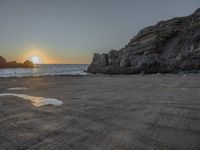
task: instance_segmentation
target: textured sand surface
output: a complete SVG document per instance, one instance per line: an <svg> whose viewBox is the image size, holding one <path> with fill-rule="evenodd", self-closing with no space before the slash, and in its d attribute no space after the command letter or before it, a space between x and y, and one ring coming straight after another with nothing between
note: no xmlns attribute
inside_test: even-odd
<svg viewBox="0 0 200 150"><path fill-rule="evenodd" d="M0 97L0 150L91 150L200 150L200 75L149 75L145 76L139 75L131 76L97 76L75 77L40 77L14 78L0 79L0 93L6 93L8 88L17 87L24 87L28 89L17 91L11 91L14 93L31 95L40 97L55 98L59 99L63 101L63 105L60 106L48 105L40 107L34 107L30 102L17 97L7 96Z"/></svg>

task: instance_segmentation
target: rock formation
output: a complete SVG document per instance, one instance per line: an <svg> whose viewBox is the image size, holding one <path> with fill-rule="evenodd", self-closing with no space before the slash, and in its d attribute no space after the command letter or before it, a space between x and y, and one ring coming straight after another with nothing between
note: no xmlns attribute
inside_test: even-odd
<svg viewBox="0 0 200 150"><path fill-rule="evenodd" d="M1 56L0 57L0 68L3 68L5 66L6 62L5 58Z"/></svg>
<svg viewBox="0 0 200 150"><path fill-rule="evenodd" d="M31 62L32 61L26 60L23 65L24 65L25 68L33 68L34 66L35 65Z"/></svg>
<svg viewBox="0 0 200 150"><path fill-rule="evenodd" d="M0 68L33 68L34 66L34 64L30 61L28 61L28 60L23 63L18 63L15 61L10 62L6 62L6 59L4 57L0 56Z"/></svg>
<svg viewBox="0 0 200 150"><path fill-rule="evenodd" d="M187 72L200 71L200 9L197 9L192 15L185 17L177 17L170 20L158 22L156 25L145 28L138 33L125 47L119 50L112 50L105 54L94 54L92 62L89 67L87 71L91 73L117 74L131 74L144 73L148 74L153 73L170 73Z"/></svg>

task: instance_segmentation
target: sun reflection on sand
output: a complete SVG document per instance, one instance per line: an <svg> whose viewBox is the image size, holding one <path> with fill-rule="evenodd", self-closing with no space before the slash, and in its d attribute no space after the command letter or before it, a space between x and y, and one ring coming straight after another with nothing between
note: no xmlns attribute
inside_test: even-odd
<svg viewBox="0 0 200 150"><path fill-rule="evenodd" d="M23 94L19 94L7 93L2 93L4 94L0 94L0 96L13 96L21 98L25 100L27 100L31 101L32 105L36 106L37 107L43 106L46 105L50 105L48 104L59 106L63 104L63 102L57 99L53 98L49 98L39 97L31 96Z"/></svg>

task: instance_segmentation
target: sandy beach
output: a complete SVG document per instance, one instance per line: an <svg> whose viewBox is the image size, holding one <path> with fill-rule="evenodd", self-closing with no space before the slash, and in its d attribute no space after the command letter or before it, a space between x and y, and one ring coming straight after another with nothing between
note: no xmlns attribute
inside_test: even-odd
<svg viewBox="0 0 200 150"><path fill-rule="evenodd" d="M171 150L200 150L200 75L141 75L119 76L107 76L95 75L93 76L81 76L77 77L69 76L28 77L18 78L0 78L0 94L4 93L25 94L33 96L49 98L55 98L60 100L64 103L60 106L48 105L37 107L31 104L31 102L18 97L10 96L0 96L0 150L75 150ZM24 87L20 90L14 89L10 92L8 88Z"/></svg>

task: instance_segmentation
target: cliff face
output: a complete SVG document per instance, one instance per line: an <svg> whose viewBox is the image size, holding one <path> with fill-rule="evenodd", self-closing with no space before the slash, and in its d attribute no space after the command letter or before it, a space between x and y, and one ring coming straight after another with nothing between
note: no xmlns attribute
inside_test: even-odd
<svg viewBox="0 0 200 150"><path fill-rule="evenodd" d="M23 63L18 63L15 61L10 62L6 62L6 59L4 57L0 56L0 68L33 68L34 66L34 64L30 61L28 61L28 60Z"/></svg>
<svg viewBox="0 0 200 150"><path fill-rule="evenodd" d="M91 73L117 74L126 74L149 73L175 73L183 71L193 71L200 70L200 8L191 15L186 17L179 17L171 19L172 20L158 22L156 25L148 27L142 30L123 48L119 50L112 50L106 54L94 54L92 62L87 71Z"/></svg>

